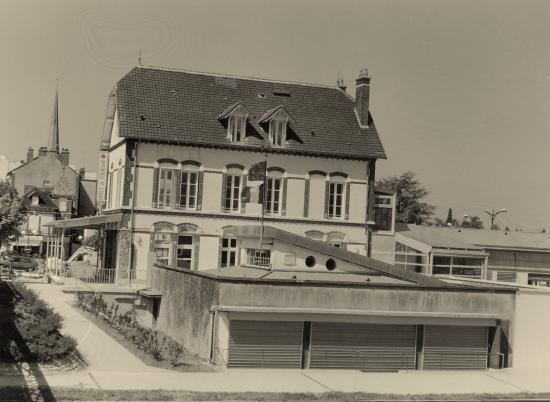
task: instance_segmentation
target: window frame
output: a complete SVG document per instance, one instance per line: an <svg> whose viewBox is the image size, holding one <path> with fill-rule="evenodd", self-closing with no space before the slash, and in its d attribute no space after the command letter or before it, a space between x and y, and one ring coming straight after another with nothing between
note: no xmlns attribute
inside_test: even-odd
<svg viewBox="0 0 550 402"><path fill-rule="evenodd" d="M374 199L374 218L375 224L374 228L377 232L394 233L395 229L396 199L396 194L391 195L381 194L375 194ZM377 210L381 209L391 209L391 220L389 229L379 229L377 221ZM389 200L389 203L383 203L379 202L380 199Z"/></svg>
<svg viewBox="0 0 550 402"><path fill-rule="evenodd" d="M275 147L281 147L286 145L287 138L287 134L288 118L272 118L269 123L269 136L271 145Z"/></svg>
<svg viewBox="0 0 550 402"><path fill-rule="evenodd" d="M156 230L152 233L153 237L153 252L155 261L153 262L158 263L157 249L163 250L167 250L166 263L163 264L170 266L171 264L173 252L173 239L174 233L165 229ZM165 236L164 242L159 242L161 241L156 237L160 235Z"/></svg>
<svg viewBox="0 0 550 402"><path fill-rule="evenodd" d="M328 208L327 215L328 219L345 219L346 193L346 187L348 184L346 180L340 180L332 178L328 181ZM333 190L333 185L335 190L341 185L341 194ZM341 213L337 216L336 212L339 207ZM340 195L340 205L336 202L338 198Z"/></svg>
<svg viewBox="0 0 550 402"><path fill-rule="evenodd" d="M432 275L454 276L469 277L478 278L482 278L485 265L485 258L478 256L462 256L439 254L433 255L432 271ZM463 264L455 263L455 259L479 260L481 265L475 265ZM455 270L468 270L479 271L479 273L474 275L456 273ZM436 263L436 258L449 258L449 264ZM442 273L436 272L435 273L436 269L448 269L448 273Z"/></svg>
<svg viewBox="0 0 550 402"><path fill-rule="evenodd" d="M177 206L180 209L193 210L197 210L199 189L199 176L200 172L199 169L185 166L187 167L182 168L180 174L180 182L179 184ZM192 198L194 201L194 205L190 206L190 201ZM191 178L193 174L195 178L192 184ZM183 180L185 175L187 175L187 180ZM188 191L194 186L194 191ZM182 201L185 196L184 203ZM185 192L183 191L185 187Z"/></svg>
<svg viewBox="0 0 550 402"><path fill-rule="evenodd" d="M238 173L236 172L227 172L225 179L225 192L224 197L223 212L234 213L241 213L241 195L243 184L243 173L242 171ZM237 178L239 182L238 185L234 185ZM226 206L229 199L229 208ZM235 196L235 191L237 188L237 193ZM234 206L236 201L236 207Z"/></svg>
<svg viewBox="0 0 550 402"><path fill-rule="evenodd" d="M227 235L222 235L220 239L220 268L224 268L228 267L237 266L239 263L239 245L237 236ZM231 255L234 255L234 263L232 266L230 263L231 259ZM228 260L224 263L223 253L225 252ZM227 246L224 246L224 240L227 240ZM234 245L231 244L234 242Z"/></svg>
<svg viewBox="0 0 550 402"><path fill-rule="evenodd" d="M270 249L266 249L246 248L247 265L252 267L267 268L271 267L271 262L272 254ZM265 255L265 254L267 254L267 259Z"/></svg>
<svg viewBox="0 0 550 402"><path fill-rule="evenodd" d="M228 137L230 141L235 143L239 143L243 142L246 137L246 130L248 115L243 113L235 113L229 117L228 122Z"/></svg>
<svg viewBox="0 0 550 402"><path fill-rule="evenodd" d="M173 190L175 175L177 171L177 168L169 166L162 166L162 165L158 167L158 180L157 203L157 209L168 209L172 208L174 197ZM163 173L167 173L170 172L171 179L163 178ZM168 198L166 195L166 184L169 179L169 185L167 186L170 192ZM162 204L161 201L161 196L162 198Z"/></svg>
<svg viewBox="0 0 550 402"><path fill-rule="evenodd" d="M196 239L194 233L184 232L178 232L175 237L175 267L179 269L192 270L194 266L195 262L195 249ZM180 250L190 250L190 257L184 257L180 258L179 254ZM180 245L179 239L186 237L191 238L191 243L181 243ZM180 261L189 261L189 267L180 267L179 264Z"/></svg>
<svg viewBox="0 0 550 402"><path fill-rule="evenodd" d="M270 215L278 216L282 215L283 188L284 183L284 179L282 175L270 174L266 177L266 181L265 185L267 186L264 197L264 213ZM278 188L279 189L275 190L275 183L278 183ZM276 200L274 195L277 195Z"/></svg>

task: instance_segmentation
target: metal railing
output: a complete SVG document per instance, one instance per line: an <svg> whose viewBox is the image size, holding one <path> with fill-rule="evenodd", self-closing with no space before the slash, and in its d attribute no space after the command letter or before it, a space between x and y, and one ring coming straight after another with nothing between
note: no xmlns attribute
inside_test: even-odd
<svg viewBox="0 0 550 402"><path fill-rule="evenodd" d="M129 270L131 271L112 269L104 269L91 266L84 268L78 266L74 267L65 267L64 276L66 278L72 278L84 284L109 284L121 286L126 286L134 284L145 284L146 280L146 270Z"/></svg>

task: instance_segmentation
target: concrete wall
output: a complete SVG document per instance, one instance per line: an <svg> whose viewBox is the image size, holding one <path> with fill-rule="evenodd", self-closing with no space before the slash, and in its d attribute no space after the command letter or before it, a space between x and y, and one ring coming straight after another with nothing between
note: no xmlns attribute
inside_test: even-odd
<svg viewBox="0 0 550 402"><path fill-rule="evenodd" d="M507 338L511 339L510 326L514 319L515 296L513 292L477 291L464 290L408 288L402 287L354 287L339 285L299 284L277 284L245 282L230 283L170 269L155 267L153 273L153 287L163 292L157 329L179 340L190 350L205 358L210 356L211 343L222 349L227 349L228 336L227 325L227 315L220 311L215 321L214 338L212 339L212 323L210 309L215 306L267 307L278 308L285 310L296 308L327 309L340 313L329 315L313 315L295 314L293 318L289 318L292 314L259 313L255 319L279 319L347 321L349 317L341 313L342 310L391 312L432 313L444 313L452 318L435 319L448 325L469 325L469 320L459 316L464 313L487 314L500 318L504 321L503 329ZM371 316L371 322L388 322L386 315ZM414 317L410 319L417 323L427 323L420 317Z"/></svg>
<svg viewBox="0 0 550 402"><path fill-rule="evenodd" d="M159 268L155 268L153 274L153 287L162 291L162 296L156 328L184 344L188 349L204 358L210 358L211 331L210 308L218 303L218 286L214 280L186 274L174 270Z"/></svg>
<svg viewBox="0 0 550 402"><path fill-rule="evenodd" d="M514 360L513 367L521 369L532 369L539 368L550 369L550 322L549 318L550 306L550 290L532 290L520 289L517 297L516 306L516 321L514 333L513 352L514 350Z"/></svg>
<svg viewBox="0 0 550 402"><path fill-rule="evenodd" d="M378 260L394 265L395 261L395 234L384 234L374 232L372 238L372 250L371 257Z"/></svg>

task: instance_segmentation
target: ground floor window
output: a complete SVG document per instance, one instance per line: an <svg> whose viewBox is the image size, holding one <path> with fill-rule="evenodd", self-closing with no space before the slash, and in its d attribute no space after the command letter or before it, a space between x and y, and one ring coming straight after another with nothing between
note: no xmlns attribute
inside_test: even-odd
<svg viewBox="0 0 550 402"><path fill-rule="evenodd" d="M194 235L180 234L177 237L177 244L176 267L186 269L192 269L193 265Z"/></svg>
<svg viewBox="0 0 550 402"><path fill-rule="evenodd" d="M397 242L395 244L395 264L404 268L410 271L421 273L427 273L428 258L427 254L401 243Z"/></svg>
<svg viewBox="0 0 550 402"><path fill-rule="evenodd" d="M220 255L221 253L220 267L237 266L237 238L229 237L223 237L221 240Z"/></svg>
<svg viewBox="0 0 550 402"><path fill-rule="evenodd" d="M538 274L533 274L529 273L528 276L528 283L529 285L540 286L550 287L550 275Z"/></svg>
<svg viewBox="0 0 550 402"><path fill-rule="evenodd" d="M154 233L154 248L155 262L167 265L170 263L171 247L172 235L169 233Z"/></svg>
<svg viewBox="0 0 550 402"><path fill-rule="evenodd" d="M271 263L271 251L269 250L251 249L247 249L247 264L251 266L264 267L270 267Z"/></svg>

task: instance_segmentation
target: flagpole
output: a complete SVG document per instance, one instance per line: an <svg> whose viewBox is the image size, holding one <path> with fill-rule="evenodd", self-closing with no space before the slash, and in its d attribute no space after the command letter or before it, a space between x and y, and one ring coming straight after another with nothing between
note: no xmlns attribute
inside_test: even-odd
<svg viewBox="0 0 550 402"><path fill-rule="evenodd" d="M264 214L266 198L267 184L267 166L269 146L265 150L265 166L263 174L263 191L261 207L260 230L260 243L259 248L261 257L263 248L264 224Z"/></svg>

